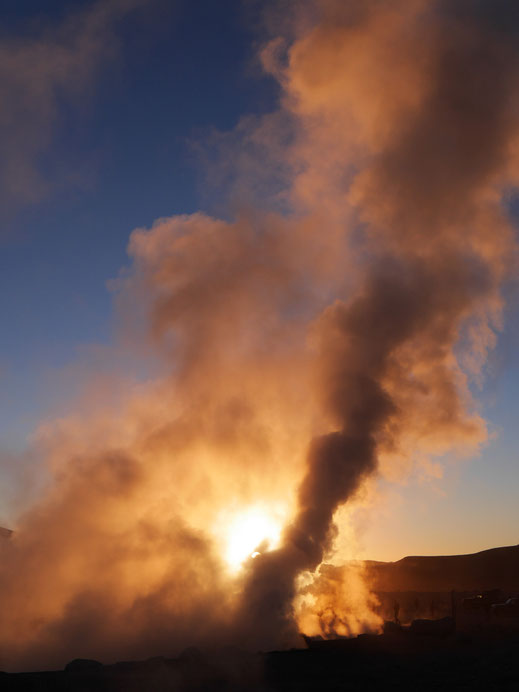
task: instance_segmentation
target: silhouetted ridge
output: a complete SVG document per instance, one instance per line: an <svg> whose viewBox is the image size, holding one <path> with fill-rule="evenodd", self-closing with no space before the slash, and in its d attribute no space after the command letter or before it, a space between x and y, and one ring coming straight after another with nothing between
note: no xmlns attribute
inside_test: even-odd
<svg viewBox="0 0 519 692"><path fill-rule="evenodd" d="M369 561L365 563L371 588L376 591L421 591L470 590L500 588L514 591L519 589L519 545L489 549L472 554L445 556L408 556L396 562L390 563Z"/></svg>

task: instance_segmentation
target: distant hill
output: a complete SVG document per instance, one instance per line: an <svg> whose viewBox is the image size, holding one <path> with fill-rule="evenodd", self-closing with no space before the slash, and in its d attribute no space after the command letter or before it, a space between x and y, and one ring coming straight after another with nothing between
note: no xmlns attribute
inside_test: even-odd
<svg viewBox="0 0 519 692"><path fill-rule="evenodd" d="M5 538L10 538L13 532L12 530L2 527L0 527L0 539Z"/></svg>
<svg viewBox="0 0 519 692"><path fill-rule="evenodd" d="M415 591L428 592L453 590L466 591L500 588L507 591L519 591L519 545L491 549L472 554L448 556L408 556L396 562L386 562L365 561L369 584L373 591Z"/></svg>

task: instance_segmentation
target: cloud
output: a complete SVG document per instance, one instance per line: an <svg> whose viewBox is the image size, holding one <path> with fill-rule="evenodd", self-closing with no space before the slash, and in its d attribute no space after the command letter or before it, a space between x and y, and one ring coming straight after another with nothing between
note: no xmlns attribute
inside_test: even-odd
<svg viewBox="0 0 519 692"><path fill-rule="evenodd" d="M100 69L117 55L118 45L116 34L117 22L133 11L148 4L146 0L107 0L90 3L83 9L68 14L60 23L40 25L31 31L19 36L4 35L0 40L0 128L2 143L2 155L0 163L0 202L4 215L12 214L19 208L42 200L57 186L74 177L66 161L56 161L49 157L63 119L63 107L79 109L87 102Z"/></svg>

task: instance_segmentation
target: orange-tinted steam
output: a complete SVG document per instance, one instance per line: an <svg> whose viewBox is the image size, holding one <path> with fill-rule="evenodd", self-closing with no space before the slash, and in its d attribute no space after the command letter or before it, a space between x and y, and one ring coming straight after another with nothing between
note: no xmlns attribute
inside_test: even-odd
<svg viewBox="0 0 519 692"><path fill-rule="evenodd" d="M326 571L302 588L301 573L314 572L334 547L334 514L378 468L387 475L450 449L474 448L486 438L485 424L475 410L467 382L492 345L502 306L500 288L514 266L514 238L502 204L503 191L517 183L517 12L506 3L409 0L324 0L303 5L311 11L278 65L279 39L264 51L264 61L285 89L280 115L247 135L271 149L268 160L280 160L291 175L283 196L287 209L283 214L251 209L230 223L199 214L160 220L151 230L135 230L129 243L134 269L120 283L120 298L126 312L144 306L153 339L167 366L167 375L130 395L119 418L109 421L97 414L83 421L63 420L47 442L56 477L50 493L20 520L14 539L2 546L0 646L3 667L55 665L77 655L109 659L173 652L186 645L231 642L262 648L298 643L294 597L312 596L297 602L299 625L327 634L377 626L365 588L344 588ZM227 514L238 517L251 506L264 508L267 522L284 522L280 545L249 546L258 554L234 575L225 563ZM269 127L280 120L291 123L292 135L282 148Z"/></svg>
<svg viewBox="0 0 519 692"><path fill-rule="evenodd" d="M322 565L317 574L307 583L298 583L298 594L295 600L294 606L297 623L300 630L309 636L350 636L366 632L378 631L383 621L374 611L379 604L377 597L369 591L365 578L363 563L352 563L346 567L338 567L330 565Z"/></svg>

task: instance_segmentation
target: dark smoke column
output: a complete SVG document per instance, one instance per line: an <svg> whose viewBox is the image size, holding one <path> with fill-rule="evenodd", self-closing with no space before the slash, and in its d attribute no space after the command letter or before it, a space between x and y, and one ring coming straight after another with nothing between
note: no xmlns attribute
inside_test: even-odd
<svg viewBox="0 0 519 692"><path fill-rule="evenodd" d="M405 440L411 439L433 451L435 439L470 441L481 433L482 422L470 408L470 397L456 349L464 339L467 352L479 350L501 306L500 286L509 273L515 246L511 229L496 191L509 174L509 146L519 132L515 86L519 73L513 27L519 28L518 13L510 3L470 3L372 2L321 2L321 23L293 49L287 75L311 106L313 122L353 110L358 119L363 99L370 107L369 81L353 74L343 86L335 73L335 84L327 83L328 73L321 65L337 70L331 47L340 55L340 42L377 48L385 16L397 35L382 38L387 42L385 57L368 60L372 84L382 84L405 66L418 65L419 98L405 99L405 82L399 112L397 95L388 90L387 112L374 121L372 112L366 108L366 154L358 165L358 172L338 204L354 203L365 232L364 270L359 289L350 300L338 300L325 311L319 320L322 397L334 431L311 442L305 475L298 492L299 509L280 549L260 556L251 566L242 602L251 641L264 648L295 643L297 635L291 612L297 574L318 567L334 541L333 516L338 507L352 496L366 477L375 472L381 453L399 454ZM323 101L322 114L314 107L313 93Z"/></svg>

